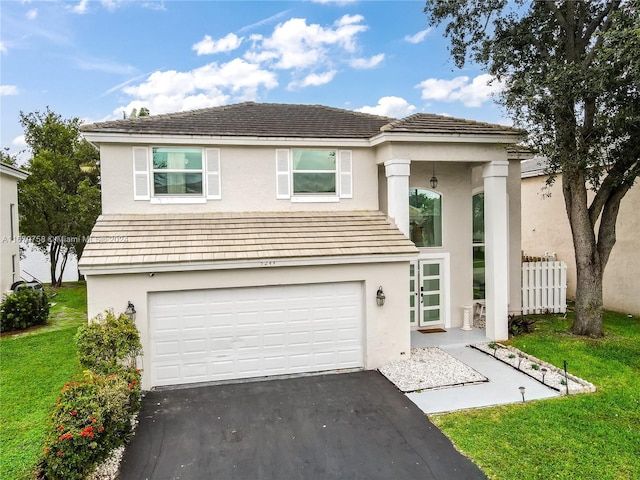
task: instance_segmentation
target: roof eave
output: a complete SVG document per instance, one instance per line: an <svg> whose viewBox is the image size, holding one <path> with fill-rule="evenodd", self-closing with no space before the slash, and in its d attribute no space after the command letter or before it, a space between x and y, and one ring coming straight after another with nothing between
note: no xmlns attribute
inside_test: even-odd
<svg viewBox="0 0 640 480"><path fill-rule="evenodd" d="M263 268L274 268L325 265L360 264L373 262L378 263L403 262L415 260L419 252L416 248L416 253L379 254L306 257L292 258L274 258L239 260L223 260L211 262L201 262L143 263L120 265L84 265L80 262L79 269L81 274L88 275L128 274L147 273L167 273L191 271Z"/></svg>
<svg viewBox="0 0 640 480"><path fill-rule="evenodd" d="M370 139L370 146L376 146L387 142L426 143L474 143L497 144L515 144L521 142L525 135L516 133L510 134L505 133L489 134L471 134L449 133L424 133L392 132L383 132Z"/></svg>
<svg viewBox="0 0 640 480"><path fill-rule="evenodd" d="M17 167L8 164L0 163L0 170L2 173L15 178L18 180L24 180L29 176L29 172L22 170Z"/></svg>
<svg viewBox="0 0 640 480"><path fill-rule="evenodd" d="M285 145L316 146L320 145L335 146L366 147L371 146L368 138L348 137L271 137L249 136L236 136L181 134L152 134L101 132L94 132L86 131L81 132L82 136L94 145L109 144L162 144L183 145L196 143L201 145L260 146L281 146Z"/></svg>

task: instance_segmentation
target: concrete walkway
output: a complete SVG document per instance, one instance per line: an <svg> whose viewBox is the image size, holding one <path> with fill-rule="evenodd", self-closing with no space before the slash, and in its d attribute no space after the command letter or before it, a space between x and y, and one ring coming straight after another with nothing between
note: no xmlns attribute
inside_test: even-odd
<svg viewBox="0 0 640 480"><path fill-rule="evenodd" d="M422 334L414 331L411 338L413 348L424 347L437 347L474 369L490 381L484 383L446 388L426 390L419 393L413 392L405 395L427 414L440 413L466 409L521 402L520 386L525 386L525 401L556 397L561 394L484 353L478 351L466 345L490 341L481 330L475 328L467 332L455 328L443 333Z"/></svg>

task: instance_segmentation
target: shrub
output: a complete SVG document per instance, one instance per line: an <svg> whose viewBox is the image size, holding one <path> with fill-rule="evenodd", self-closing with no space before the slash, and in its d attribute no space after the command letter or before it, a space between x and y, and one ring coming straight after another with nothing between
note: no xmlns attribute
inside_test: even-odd
<svg viewBox="0 0 640 480"><path fill-rule="evenodd" d="M25 329L31 326L43 324L47 321L49 314L49 300L46 294L43 290L36 290L24 288L5 296L0 307L0 331L3 332L12 330Z"/></svg>
<svg viewBox="0 0 640 480"><path fill-rule="evenodd" d="M136 357L142 353L138 330L133 322L124 313L116 317L112 312L107 312L106 316L100 316L80 328L76 337L79 363L86 369L82 377L65 385L53 410L45 441L44 456L40 464L41 477L51 480L62 479L83 479L116 448L129 441L132 431L131 419L140 410L141 398L140 371L135 368Z"/></svg>
<svg viewBox="0 0 640 480"><path fill-rule="evenodd" d="M82 479L111 454L111 450L120 446L129 440L132 432L131 417L135 412L132 408L131 396L135 396L134 390L139 388L139 375L135 384L121 376L113 374L106 376L86 372L81 379L68 383L64 386L51 416L51 423L45 441L42 469L47 479Z"/></svg>
<svg viewBox="0 0 640 480"><path fill-rule="evenodd" d="M508 319L508 328L509 332L512 336L516 336L525 333L531 333L534 329L535 320L531 319L528 319L524 316L518 316L510 315Z"/></svg>
<svg viewBox="0 0 640 480"><path fill-rule="evenodd" d="M128 316L121 314L116 317L112 311L108 311L105 316L98 316L87 324L80 327L77 336L77 350L80 363L83 367L97 373L105 374L118 373L135 367L135 358L141 354L142 348L139 337L139 333L135 324Z"/></svg>

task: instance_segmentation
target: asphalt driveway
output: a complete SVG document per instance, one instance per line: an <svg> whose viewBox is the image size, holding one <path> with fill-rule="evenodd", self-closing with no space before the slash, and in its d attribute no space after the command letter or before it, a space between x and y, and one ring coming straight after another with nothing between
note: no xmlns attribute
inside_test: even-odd
<svg viewBox="0 0 640 480"><path fill-rule="evenodd" d="M424 415L421 411L378 372L367 371L347 374L315 376L267 381L148 392L144 399L135 436L126 450L121 467L121 480L142 479L224 480L229 479L385 479L458 480L487 478L472 462L456 451L450 442Z"/></svg>

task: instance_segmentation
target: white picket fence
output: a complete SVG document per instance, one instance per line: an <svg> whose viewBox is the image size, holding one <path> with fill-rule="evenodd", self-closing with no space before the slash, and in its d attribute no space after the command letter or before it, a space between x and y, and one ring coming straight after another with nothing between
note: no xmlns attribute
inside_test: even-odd
<svg viewBox="0 0 640 480"><path fill-rule="evenodd" d="M567 267L566 263L561 261L541 261L537 262L522 262L522 315L543 313L547 312L554 313L566 313L566 295L567 279L566 275Z"/></svg>

